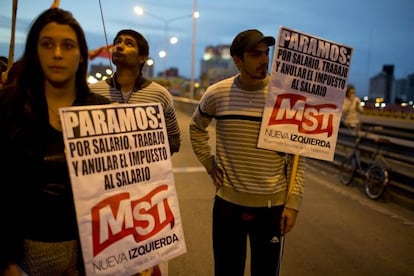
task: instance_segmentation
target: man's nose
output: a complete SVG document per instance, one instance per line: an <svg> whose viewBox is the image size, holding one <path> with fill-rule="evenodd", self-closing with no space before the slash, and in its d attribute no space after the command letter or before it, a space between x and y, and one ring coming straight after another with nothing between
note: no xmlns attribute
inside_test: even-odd
<svg viewBox="0 0 414 276"><path fill-rule="evenodd" d="M120 42L115 45L115 49L118 51L122 51L124 48L124 44Z"/></svg>

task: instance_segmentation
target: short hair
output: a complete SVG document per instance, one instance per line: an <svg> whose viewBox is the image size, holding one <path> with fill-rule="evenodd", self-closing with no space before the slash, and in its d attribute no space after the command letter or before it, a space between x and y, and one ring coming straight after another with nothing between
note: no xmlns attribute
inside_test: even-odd
<svg viewBox="0 0 414 276"><path fill-rule="evenodd" d="M128 35L134 38L138 46L139 51L139 55L144 56L149 56L149 45L147 41L144 37L143 35L136 31L131 29L122 29L124 30L120 30L116 35L113 41L113 44L115 44L115 42L118 38L119 36L124 35Z"/></svg>

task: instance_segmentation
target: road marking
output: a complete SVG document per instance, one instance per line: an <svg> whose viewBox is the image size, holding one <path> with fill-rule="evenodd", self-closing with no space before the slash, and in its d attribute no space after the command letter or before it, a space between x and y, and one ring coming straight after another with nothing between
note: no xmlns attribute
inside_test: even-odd
<svg viewBox="0 0 414 276"><path fill-rule="evenodd" d="M183 167L173 168L173 172L176 173L188 173L201 172L205 172L205 168L202 166L199 166L195 167Z"/></svg>
<svg viewBox="0 0 414 276"><path fill-rule="evenodd" d="M377 202L364 197L363 195L357 193L353 193L346 189L347 186L333 185L331 181L320 178L319 183L326 187L351 199L358 202L358 203L371 209L381 213L389 216L400 221L407 226L414 227L414 222L408 218L401 216L390 210L384 206L382 206ZM192 166L188 167L179 167L173 168L173 173L188 173L205 172L205 168L202 166ZM309 166L308 168L310 173L318 174L322 174L331 178L335 173L332 171L329 172L316 166Z"/></svg>
<svg viewBox="0 0 414 276"><path fill-rule="evenodd" d="M354 192L349 191L349 186L342 185L338 182L334 182L334 185L330 179L319 178L318 183L357 202L362 205L370 209L388 216L399 221L405 225L410 227L414 227L414 221L407 217L398 214L386 206L381 204L380 202L374 201L368 198L362 193L358 190ZM315 177L320 174L323 174L328 177L336 177L336 173L330 170L328 171L323 169L315 163L314 166L308 166L309 172L311 174L315 174Z"/></svg>

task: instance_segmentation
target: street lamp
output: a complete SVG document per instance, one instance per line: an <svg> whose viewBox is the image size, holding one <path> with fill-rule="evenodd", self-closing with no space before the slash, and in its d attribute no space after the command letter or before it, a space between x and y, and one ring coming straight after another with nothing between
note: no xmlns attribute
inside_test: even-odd
<svg viewBox="0 0 414 276"><path fill-rule="evenodd" d="M169 24L174 21L176 21L182 19L193 17L194 18L198 17L198 12L197 15L194 12L193 14L176 17L174 18L166 19L162 17L143 10L140 6L135 6L134 9L135 13L141 16L145 14L163 22L164 26L164 35L163 50L159 52L159 57L163 58L163 74L164 78L166 78L167 56L168 55L167 48L169 43L171 44L175 44L179 41L177 37L172 37L169 42L168 36L168 32Z"/></svg>
<svg viewBox="0 0 414 276"><path fill-rule="evenodd" d="M197 25L196 24L196 20L199 16L199 14L197 4L197 0L193 0L193 10L192 31L192 44L191 65L191 71L190 92L190 99L194 99L195 77L195 70L196 42L196 29Z"/></svg>

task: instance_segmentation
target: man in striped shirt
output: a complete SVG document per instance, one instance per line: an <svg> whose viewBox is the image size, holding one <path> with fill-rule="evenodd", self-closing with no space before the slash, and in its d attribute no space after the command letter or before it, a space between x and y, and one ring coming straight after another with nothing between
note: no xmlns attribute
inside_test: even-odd
<svg viewBox="0 0 414 276"><path fill-rule="evenodd" d="M122 103L161 103L163 109L166 125L171 155L179 151L181 143L180 131L173 102L173 98L167 89L155 82L145 79L142 75L142 70L149 56L149 46L147 41L140 33L129 29L119 30L113 41L112 54L112 59L113 63L116 67L116 71L113 77L98 82L90 85L91 90L108 98L113 102Z"/></svg>
<svg viewBox="0 0 414 276"><path fill-rule="evenodd" d="M257 148L257 144L268 88L269 47L275 45L275 38L263 35L259 30L247 30L240 33L234 38L230 50L233 60L239 70L239 74L211 85L203 95L190 123L190 137L194 152L211 177L217 190L213 210L213 224L212 228L215 269L215 276L233 275L244 276L247 237L249 237L251 253L251 276L277 275L281 248L281 237L289 232L294 226L303 195L304 185L305 158L300 156L291 195L286 198L293 157L288 154ZM212 149L209 142L211 138L207 129L214 118L216 125L216 148Z"/></svg>
<svg viewBox="0 0 414 276"><path fill-rule="evenodd" d="M142 70L149 56L149 46L147 40L139 33L130 29L123 29L118 32L113 41L112 54L112 62L116 67L116 71L113 77L98 82L90 85L91 90L108 98L113 102L120 103L161 103L163 109L171 155L180 151L181 142L180 131L173 102L173 98L167 89L155 82L145 79L142 75ZM165 262L137 274L138 275L161 275L160 266L164 270L168 270L168 262Z"/></svg>

